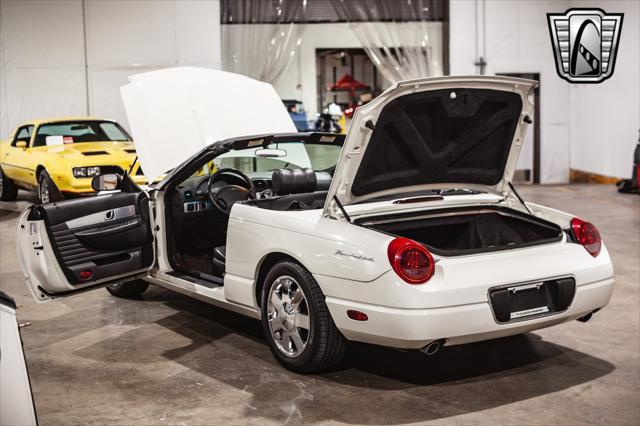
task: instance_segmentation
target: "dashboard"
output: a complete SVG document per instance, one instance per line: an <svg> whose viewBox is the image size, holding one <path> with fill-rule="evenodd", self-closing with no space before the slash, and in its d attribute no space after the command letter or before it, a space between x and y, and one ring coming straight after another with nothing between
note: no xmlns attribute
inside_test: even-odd
<svg viewBox="0 0 640 426"><path fill-rule="evenodd" d="M214 209L213 204L208 195L208 184L210 175L194 176L187 179L175 188L179 195L179 199L183 201L184 213L195 213ZM256 173L248 173L247 175L252 181L256 190L256 196L258 199L265 198L269 198L273 196L271 189L271 180L272 172ZM233 185L246 186L243 180L236 176L228 174L224 174L224 179L219 180L215 186Z"/></svg>

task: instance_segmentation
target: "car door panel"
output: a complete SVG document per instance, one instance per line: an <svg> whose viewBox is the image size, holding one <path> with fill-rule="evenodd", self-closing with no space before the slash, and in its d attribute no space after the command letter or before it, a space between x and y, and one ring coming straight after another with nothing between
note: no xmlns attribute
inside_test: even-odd
<svg viewBox="0 0 640 426"><path fill-rule="evenodd" d="M91 225L83 229L73 229L72 231L77 239L85 246L94 249L102 250L113 249L126 249L130 247L140 246L147 242L149 235L149 231L142 219L136 215L129 219L125 219L109 225Z"/></svg>
<svg viewBox="0 0 640 426"><path fill-rule="evenodd" d="M30 169L22 164L23 160L26 155L26 148L17 148L12 146L8 146L3 159L3 165L2 163L3 171L7 177L17 182L25 183L28 180Z"/></svg>
<svg viewBox="0 0 640 426"><path fill-rule="evenodd" d="M153 239L150 222L148 197L144 192L134 193L119 193L69 200L32 207L21 216L18 223L18 242L20 255L29 285L36 300L46 300L50 298L73 293L86 287L105 285L126 280L149 269L154 263Z"/></svg>
<svg viewBox="0 0 640 426"><path fill-rule="evenodd" d="M8 177L17 182L29 185L35 171L31 164L32 157L29 146L33 135L33 125L28 125L18 128L12 137L12 141L3 154L2 162L3 164L3 170ZM27 147L22 148L14 146L18 141L22 141L27 143Z"/></svg>

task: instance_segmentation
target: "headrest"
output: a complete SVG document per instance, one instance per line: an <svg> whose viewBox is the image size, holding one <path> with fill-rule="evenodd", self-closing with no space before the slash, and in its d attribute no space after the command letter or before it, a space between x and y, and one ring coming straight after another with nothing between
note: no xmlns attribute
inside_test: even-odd
<svg viewBox="0 0 640 426"><path fill-rule="evenodd" d="M311 169L306 168L304 169L277 169L273 171L272 178L272 189L276 195L283 195L314 192L316 190L317 182L315 172Z"/></svg>

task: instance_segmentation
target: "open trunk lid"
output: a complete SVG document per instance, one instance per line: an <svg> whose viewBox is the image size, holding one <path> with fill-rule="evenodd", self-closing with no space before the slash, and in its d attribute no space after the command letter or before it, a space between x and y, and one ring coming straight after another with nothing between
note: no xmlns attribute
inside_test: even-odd
<svg viewBox="0 0 640 426"><path fill-rule="evenodd" d="M340 218L336 197L342 205L349 205L381 197L438 189L451 189L462 188L506 195L515 169L527 125L532 122L533 106L528 94L538 85L536 81L507 77L487 76L429 78L397 83L370 103L356 110L333 179L325 205L324 215Z"/></svg>

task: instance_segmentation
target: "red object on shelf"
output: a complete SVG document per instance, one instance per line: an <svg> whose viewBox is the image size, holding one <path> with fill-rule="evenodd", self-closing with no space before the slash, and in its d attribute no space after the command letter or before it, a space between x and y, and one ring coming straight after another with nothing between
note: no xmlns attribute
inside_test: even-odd
<svg viewBox="0 0 640 426"><path fill-rule="evenodd" d="M339 80L335 83L329 86L329 90L334 91L348 91L365 90L369 90L370 88L369 86L356 80L350 75L346 74Z"/></svg>

